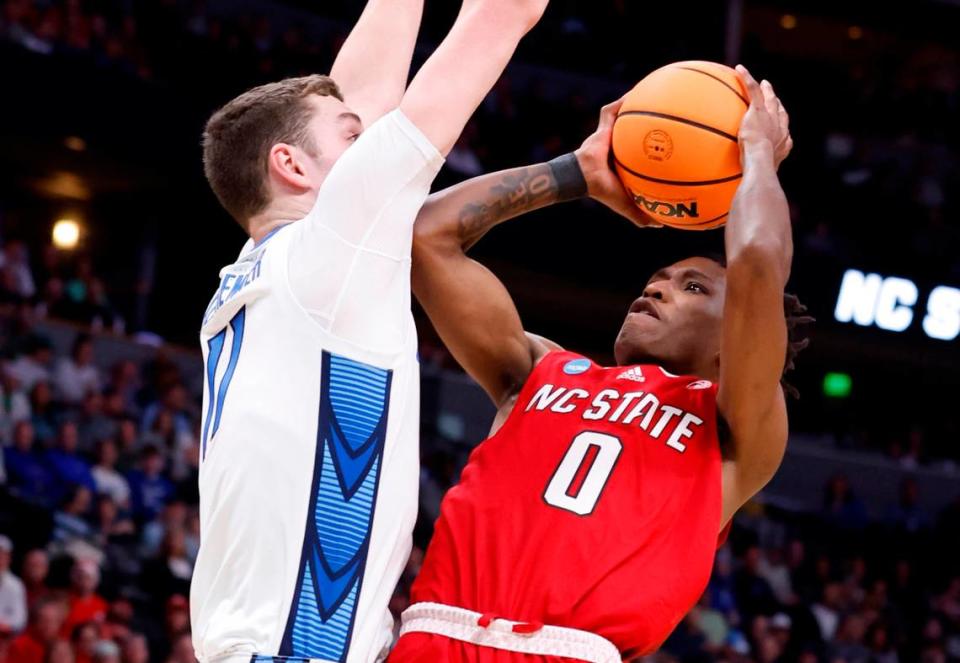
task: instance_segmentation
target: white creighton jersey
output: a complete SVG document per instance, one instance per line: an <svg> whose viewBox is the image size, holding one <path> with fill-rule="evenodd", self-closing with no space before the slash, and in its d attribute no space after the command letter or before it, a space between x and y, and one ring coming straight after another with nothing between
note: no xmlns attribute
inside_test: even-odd
<svg viewBox="0 0 960 663"><path fill-rule="evenodd" d="M419 376L415 329L410 309L410 255L413 224L443 159L420 131L398 110L375 122L341 157L327 177L309 216L281 228L258 245L249 242L237 262L221 270L221 283L206 312L200 336L205 364L200 477L201 546L190 591L194 646L202 663L312 660L366 663L384 655L393 635L388 602L409 555L418 495Z"/></svg>

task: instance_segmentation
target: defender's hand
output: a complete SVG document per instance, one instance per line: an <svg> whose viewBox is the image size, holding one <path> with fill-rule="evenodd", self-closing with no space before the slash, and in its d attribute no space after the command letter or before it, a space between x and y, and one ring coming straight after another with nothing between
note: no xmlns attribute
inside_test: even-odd
<svg viewBox="0 0 960 663"><path fill-rule="evenodd" d="M789 129L789 116L775 93L772 85L766 79L759 84L743 65L737 65L736 70L741 77L747 89L751 102L750 106L743 118L739 133L740 144L742 150L767 142L772 149L775 168L788 156L794 144Z"/></svg>
<svg viewBox="0 0 960 663"><path fill-rule="evenodd" d="M611 166L611 143L613 126L619 109L623 102L622 98L602 108L597 130L583 142L580 148L574 152L586 180L590 197L600 202L615 212L626 218L639 227L662 227L636 205Z"/></svg>

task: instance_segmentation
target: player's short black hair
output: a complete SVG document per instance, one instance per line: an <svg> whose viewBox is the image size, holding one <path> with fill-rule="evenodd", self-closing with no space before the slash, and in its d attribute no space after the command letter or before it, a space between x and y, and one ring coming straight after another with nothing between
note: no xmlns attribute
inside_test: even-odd
<svg viewBox="0 0 960 663"><path fill-rule="evenodd" d="M809 345L810 339L805 326L815 322L815 318L807 314L807 307L802 303L797 295L785 292L783 299L784 313L788 335L785 360L780 382L785 393L795 398L799 398L799 391L786 379L787 373L795 369L795 361L800 352ZM701 257L709 259L726 268L727 264L725 255L717 253L709 253Z"/></svg>

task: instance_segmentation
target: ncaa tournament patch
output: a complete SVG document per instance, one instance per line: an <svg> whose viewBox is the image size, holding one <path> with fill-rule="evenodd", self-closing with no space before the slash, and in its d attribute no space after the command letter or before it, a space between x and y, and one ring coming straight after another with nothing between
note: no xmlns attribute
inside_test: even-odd
<svg viewBox="0 0 960 663"><path fill-rule="evenodd" d="M583 358L568 361L563 367L563 372L568 375L575 375L584 373L590 368L590 360Z"/></svg>

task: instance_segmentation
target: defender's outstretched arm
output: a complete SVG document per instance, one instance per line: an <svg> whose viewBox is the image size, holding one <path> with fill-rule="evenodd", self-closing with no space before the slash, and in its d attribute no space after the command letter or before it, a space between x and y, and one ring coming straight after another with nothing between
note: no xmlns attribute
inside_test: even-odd
<svg viewBox="0 0 960 663"><path fill-rule="evenodd" d="M727 259L726 292L721 344L718 408L731 433L731 451L724 464L724 522L771 479L782 461L787 439L787 416L783 390L780 385L785 360L788 335L784 315L784 289L789 277L793 250L789 208L777 176L777 168L792 148L787 115L769 83L759 84L740 66L752 103L741 125L740 136L744 176L733 203L725 234Z"/></svg>
<svg viewBox="0 0 960 663"><path fill-rule="evenodd" d="M369 0L361 16L341 48L332 67L331 76L340 88L348 105L361 117L364 126L368 127L385 114L398 106L406 90L414 48L422 17L424 0Z"/></svg>
<svg viewBox="0 0 960 663"><path fill-rule="evenodd" d="M502 73L520 40L539 20L549 0L464 0L459 14L450 32L420 70L410 85L400 105L401 109L443 155L449 153L470 117Z"/></svg>

